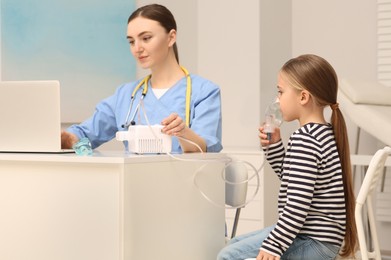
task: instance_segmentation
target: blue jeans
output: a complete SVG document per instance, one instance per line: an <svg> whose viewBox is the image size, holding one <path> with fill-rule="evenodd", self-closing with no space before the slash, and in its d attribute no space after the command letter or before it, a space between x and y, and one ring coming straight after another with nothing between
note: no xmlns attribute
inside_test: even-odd
<svg viewBox="0 0 391 260"><path fill-rule="evenodd" d="M304 235L298 235L295 239L292 244L284 253L281 257L281 260L328 260L335 259L338 253L340 248L332 244L316 240ZM264 229L236 237L229 241L226 247L221 250L217 257L217 260L242 260L248 258L256 258L259 253L259 250L263 242L274 228L273 226Z"/></svg>

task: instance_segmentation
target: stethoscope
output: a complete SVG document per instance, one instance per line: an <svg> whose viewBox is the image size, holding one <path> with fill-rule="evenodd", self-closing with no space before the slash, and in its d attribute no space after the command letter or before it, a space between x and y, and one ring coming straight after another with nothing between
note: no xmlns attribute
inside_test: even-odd
<svg viewBox="0 0 391 260"><path fill-rule="evenodd" d="M126 117L125 122L121 127L126 128L130 126L131 125L135 125L135 121L134 121L137 111L139 110L140 104L144 98L147 93L148 89L148 83L152 75L148 75L142 80L140 82L135 88L132 93L131 97L130 106ZM189 72L183 67L181 66L182 71L184 72L187 80L186 91L186 104L185 113L186 118L185 120L186 124L189 128L190 122L190 110L191 92L192 88L191 79ZM132 116L130 118L130 114L133 106L135 96L137 92L143 85L143 88L142 93L140 99L140 100Z"/></svg>

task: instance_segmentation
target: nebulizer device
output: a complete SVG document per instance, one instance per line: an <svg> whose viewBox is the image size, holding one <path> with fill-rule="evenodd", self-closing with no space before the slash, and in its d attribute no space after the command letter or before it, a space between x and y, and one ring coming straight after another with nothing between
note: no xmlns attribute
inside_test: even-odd
<svg viewBox="0 0 391 260"><path fill-rule="evenodd" d="M282 114L280 108L279 100L277 97L273 102L269 104L265 111L265 117L264 128L263 132L267 134L267 139L271 141L271 136L274 132L275 128L280 126L283 120L282 118Z"/></svg>
<svg viewBox="0 0 391 260"><path fill-rule="evenodd" d="M128 148L130 152L138 154L167 154L171 153L172 147L172 139L169 135L162 133L163 126L158 124L154 125L150 125L144 106L143 94L140 99L139 103L129 123L125 123L122 127L126 129L127 126L127 130L121 131L116 132L116 140L121 142L128 141ZM137 125L134 119L138 115L139 119L142 110L147 125ZM130 114L131 108L133 103L131 103L126 121L127 121ZM133 96L132 99L133 102Z"/></svg>
<svg viewBox="0 0 391 260"><path fill-rule="evenodd" d="M128 141L128 146L130 152L138 154L155 153L157 154L162 153L170 153L172 148L172 141L171 136L162 133L161 129L164 127L160 125L151 125L130 125L127 131L118 131L116 134L116 140L121 141Z"/></svg>
<svg viewBox="0 0 391 260"><path fill-rule="evenodd" d="M265 150L264 158L259 168L255 168L255 166L246 161L233 159L227 162L224 170L221 175L225 185L226 196L225 201L226 204L225 209L237 209L242 208L254 200L260 188L260 173L264 167L268 150L268 146ZM283 121L282 113L280 109L279 99L275 98L267 107L265 111L265 117L263 126L264 128L263 132L267 134L268 141L269 140L277 127L281 125ZM218 207L223 207L220 204L215 202L204 193L197 182L197 172L194 178L194 183L196 187L206 200ZM247 192L248 184L252 179L256 179L256 189L247 197ZM254 172L251 175L250 172Z"/></svg>
<svg viewBox="0 0 391 260"><path fill-rule="evenodd" d="M84 137L85 138L82 138L76 143L72 147L76 154L80 156L89 156L93 154L93 152L91 144L88 138Z"/></svg>
<svg viewBox="0 0 391 260"><path fill-rule="evenodd" d="M200 185L198 175L208 163L215 163L217 159L190 159L178 157L171 154L172 144L171 136L161 133L162 125L150 125L144 109L143 110L145 119L148 125L129 125L127 131L118 131L115 138L119 141L128 141L129 152L139 154L151 153L162 154L166 154L177 160L198 162L202 161L206 163L197 170L193 176L193 182L196 188L205 199L217 207L222 207L226 209L236 209L244 207L255 199L260 187L260 179L259 175L266 161L265 158L258 169L249 162L226 157L217 160L224 162L225 167L221 173L221 179L225 182L226 190L225 206L213 201L203 190ZM264 132L267 133L269 140L276 127L280 126L282 122L282 116L279 105L278 98L268 106L265 112L265 117ZM78 155L89 155L93 153L88 139L82 139L73 147ZM246 196L248 183L255 178L256 180L256 188L250 196ZM199 146L189 140L185 140L197 146ZM143 108L143 101L141 100L141 107ZM199 148L201 154L203 149ZM250 170L254 174L249 174Z"/></svg>

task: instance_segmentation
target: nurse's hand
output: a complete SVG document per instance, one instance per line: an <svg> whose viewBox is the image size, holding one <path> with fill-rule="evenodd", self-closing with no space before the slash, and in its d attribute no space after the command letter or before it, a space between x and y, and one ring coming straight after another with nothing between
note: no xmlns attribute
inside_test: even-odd
<svg viewBox="0 0 391 260"><path fill-rule="evenodd" d="M267 146L274 143L278 142L281 138L280 132L280 128L276 127L273 133L271 133L271 139L269 140L267 135L264 131L264 127L262 126L260 127L259 128L259 134L260 142L262 146Z"/></svg>
<svg viewBox="0 0 391 260"><path fill-rule="evenodd" d="M268 253L262 250L261 249L256 259L257 260L279 260L280 258L279 256L275 256Z"/></svg>
<svg viewBox="0 0 391 260"><path fill-rule="evenodd" d="M167 118L163 119L161 123L163 126L162 133L169 135L178 137L183 152L206 152L206 148L207 149L205 140L186 125L182 118L175 113L171 113Z"/></svg>
<svg viewBox="0 0 391 260"><path fill-rule="evenodd" d="M75 135L71 133L65 131L61 131L61 148L64 149L72 149L73 145L78 142L78 137Z"/></svg>
<svg viewBox="0 0 391 260"><path fill-rule="evenodd" d="M163 125L162 132L163 133L168 135L175 136L184 137L185 133L188 128L183 120L178 114L174 113L172 113L166 118L162 120L161 124Z"/></svg>

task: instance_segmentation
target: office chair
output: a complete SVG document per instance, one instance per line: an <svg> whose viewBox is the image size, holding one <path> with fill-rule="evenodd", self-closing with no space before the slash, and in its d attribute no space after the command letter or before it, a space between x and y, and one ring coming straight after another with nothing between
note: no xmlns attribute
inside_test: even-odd
<svg viewBox="0 0 391 260"><path fill-rule="evenodd" d="M241 209L245 206L247 193L248 181L247 183L248 177L248 171L246 165L242 162L238 161L234 161L228 165L225 170L225 178L226 182L225 187L225 201L226 205L233 207L239 207L236 210L234 221L231 234L231 239L236 236L236 233L238 225Z"/></svg>
<svg viewBox="0 0 391 260"><path fill-rule="evenodd" d="M373 209L372 200L372 195L375 189L377 183L381 176L382 176L384 165L388 155L391 155L391 148L386 146L382 149L378 150L372 158L370 162L356 200L355 216L358 235L359 244L361 259L365 260L373 258L377 260L381 260L380 246L379 244L376 227L376 222ZM365 235L365 225L363 219L363 208L365 205L365 212L368 218L368 227L369 231L368 242ZM368 247L368 243L373 245L373 250Z"/></svg>

